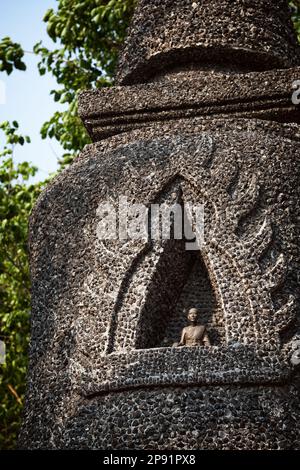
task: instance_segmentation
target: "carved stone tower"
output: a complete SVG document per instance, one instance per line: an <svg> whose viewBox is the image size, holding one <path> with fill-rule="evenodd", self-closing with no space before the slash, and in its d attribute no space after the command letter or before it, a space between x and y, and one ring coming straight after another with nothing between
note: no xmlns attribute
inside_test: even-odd
<svg viewBox="0 0 300 470"><path fill-rule="evenodd" d="M24 448L175 449L299 449L299 296L300 236L299 107L292 104L293 82L300 78L299 56L286 0L140 0L121 56L116 87L82 93L79 112L94 142L85 148L80 157L48 186L37 203L31 219L32 327L31 356L26 409L20 443ZM124 197L129 204L191 204L204 206L204 244L190 252L183 240L166 240L118 238L103 240L99 236L99 208L109 204L116 208ZM199 308L213 346L172 348L186 322L185 312L190 306Z"/></svg>

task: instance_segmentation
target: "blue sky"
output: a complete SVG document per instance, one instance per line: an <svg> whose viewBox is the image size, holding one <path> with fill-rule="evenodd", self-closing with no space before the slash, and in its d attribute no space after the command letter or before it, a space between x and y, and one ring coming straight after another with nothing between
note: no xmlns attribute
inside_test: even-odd
<svg viewBox="0 0 300 470"><path fill-rule="evenodd" d="M40 76L37 69L38 58L34 55L26 52L25 61L28 69L24 72L14 71L9 77L4 73L0 73L0 80L5 82L6 99L4 104L0 104L0 122L6 120L18 120L20 127L20 133L31 137L32 144L27 144L22 147L17 146L14 155L15 162L28 161L32 162L40 169L35 180L44 180L47 175L57 169L57 158L63 153L60 146L54 139L42 140L40 136L40 129L43 123L48 120L55 111L59 109L59 105L53 101L50 90L59 88L51 74ZM56 0L0 0L0 39L8 35L12 40L21 44L24 50L31 52L35 43L42 40L47 47L52 49L56 46L47 35L46 26L42 19L45 13L49 8L56 7Z"/></svg>

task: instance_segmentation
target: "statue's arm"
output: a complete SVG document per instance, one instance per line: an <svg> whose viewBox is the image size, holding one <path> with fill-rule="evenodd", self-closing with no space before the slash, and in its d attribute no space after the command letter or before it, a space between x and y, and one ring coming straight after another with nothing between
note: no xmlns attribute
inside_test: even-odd
<svg viewBox="0 0 300 470"><path fill-rule="evenodd" d="M204 332L203 340L203 344L206 346L211 346L210 340L206 330Z"/></svg>
<svg viewBox="0 0 300 470"><path fill-rule="evenodd" d="M178 346L184 346L185 344L185 327L182 331L182 333L180 341L178 344Z"/></svg>

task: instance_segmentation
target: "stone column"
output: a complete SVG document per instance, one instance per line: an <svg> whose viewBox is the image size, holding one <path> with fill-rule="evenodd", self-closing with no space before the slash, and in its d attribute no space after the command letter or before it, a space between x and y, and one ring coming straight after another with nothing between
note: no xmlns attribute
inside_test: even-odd
<svg viewBox="0 0 300 470"><path fill-rule="evenodd" d="M293 82L300 78L299 55L286 0L140 0L120 59L116 87L84 92L80 98L80 113L94 143L86 147L79 158L47 187L32 213L30 235L32 290L32 334L27 398L20 444L24 448L167 449L299 449L299 289L300 237L299 107L292 104ZM199 249L187 250L186 239L159 240L148 230L138 240L126 235L138 213L137 204L159 207L176 203L180 207L191 205L204 208L204 240ZM191 307L199 308L211 341L211 347L173 347L186 323L185 312ZM116 236L104 239L100 235L104 214L111 209L108 224Z"/></svg>

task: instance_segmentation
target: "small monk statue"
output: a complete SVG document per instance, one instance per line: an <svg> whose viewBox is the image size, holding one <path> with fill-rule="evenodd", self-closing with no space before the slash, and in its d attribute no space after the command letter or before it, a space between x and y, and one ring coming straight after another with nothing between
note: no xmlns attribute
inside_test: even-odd
<svg viewBox="0 0 300 470"><path fill-rule="evenodd" d="M180 342L173 345L178 347L183 346L191 347L204 346L211 346L209 338L206 331L206 326L198 324L199 311L195 308L191 308L188 313L187 317L190 323L190 325L183 328Z"/></svg>

